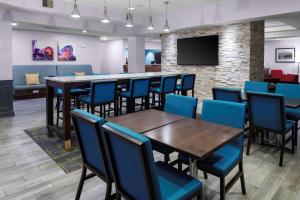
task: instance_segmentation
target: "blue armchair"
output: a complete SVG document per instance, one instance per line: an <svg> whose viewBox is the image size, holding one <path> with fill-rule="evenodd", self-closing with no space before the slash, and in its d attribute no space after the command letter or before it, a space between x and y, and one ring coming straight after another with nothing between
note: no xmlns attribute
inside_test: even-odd
<svg viewBox="0 0 300 200"><path fill-rule="evenodd" d="M186 96L188 91L191 90L192 92L192 97L194 97L194 88L196 75L194 74L183 74L181 77L181 82L176 87L177 92L179 95L179 91L182 95L185 95Z"/></svg>
<svg viewBox="0 0 300 200"><path fill-rule="evenodd" d="M94 114L95 112L95 108L100 105L100 116L105 118L106 116L106 112L108 112L108 117L112 108L110 106L112 102L114 105L114 113L117 114L116 95L116 91L117 85L116 81L94 81L92 82L91 83L91 91L89 95L85 96L81 96L79 99L82 103L87 105L88 110L89 112L89 106L91 106L91 113ZM110 105L107 111L106 110L106 105Z"/></svg>
<svg viewBox="0 0 300 200"><path fill-rule="evenodd" d="M291 99L300 99L300 85L298 84L297 84L278 83L277 82L275 93L278 94L282 94L286 99L290 98ZM300 119L300 108L290 108L286 107L285 110L287 119L294 121L295 125L295 144L297 147L298 137L298 122Z"/></svg>
<svg viewBox="0 0 300 200"><path fill-rule="evenodd" d="M161 82L160 87L151 87L150 91L152 92L152 107L155 107L156 100L155 99L156 94L158 94L159 99L158 102L158 107L163 110L165 101L165 96L166 94L175 93L177 81L177 76L163 76L161 79L160 84Z"/></svg>
<svg viewBox="0 0 300 200"><path fill-rule="evenodd" d="M111 193L113 178L111 173L110 166L108 158L100 132L101 126L106 122L101 118L96 116L82 110L75 109L71 113L72 119L77 137L82 157L82 172L81 177L75 199L78 200L80 199L81 193L85 180L89 179L95 176L97 176L105 182L107 183L106 193L105 200L111 199ZM92 173L87 175L87 169L89 169Z"/></svg>
<svg viewBox="0 0 300 200"><path fill-rule="evenodd" d="M127 199L137 199L150 200L154 199L158 200L169 199L191 199L197 196L200 200L202 196L202 183L196 179L192 177L182 173L162 162L155 163L152 151L151 143L149 139L133 131L114 123L109 122L103 126L104 130L103 133L109 154L109 156L112 166L113 177L114 177L117 193Z"/></svg>
<svg viewBox="0 0 300 200"><path fill-rule="evenodd" d="M262 144L264 139L264 132L266 131L281 135L281 140L282 140L280 145L281 151L280 155L279 166L283 166L283 156L285 151L286 145L289 141L292 141L292 147L291 151L294 152L295 138L295 134L294 121L286 120L284 104L284 97L278 94L256 93L252 92L248 92L247 96L249 115L250 130L250 134L248 138L247 155L249 155L251 142L253 130L260 131L262 136ZM292 134L289 138L285 135L291 131L292 131Z"/></svg>

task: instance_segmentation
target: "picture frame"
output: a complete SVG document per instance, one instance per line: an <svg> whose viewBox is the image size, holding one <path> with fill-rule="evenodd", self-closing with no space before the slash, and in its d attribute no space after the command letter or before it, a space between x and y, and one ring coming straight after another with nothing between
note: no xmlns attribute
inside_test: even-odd
<svg viewBox="0 0 300 200"><path fill-rule="evenodd" d="M295 63L295 48L276 48L275 51L275 62L278 63Z"/></svg>

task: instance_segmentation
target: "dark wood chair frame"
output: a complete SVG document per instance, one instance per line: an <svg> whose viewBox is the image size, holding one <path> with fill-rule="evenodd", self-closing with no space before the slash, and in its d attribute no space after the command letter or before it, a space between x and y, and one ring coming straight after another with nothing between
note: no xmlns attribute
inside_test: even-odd
<svg viewBox="0 0 300 200"><path fill-rule="evenodd" d="M143 110L143 106L146 108L144 109L149 109L149 105L150 91L150 85L151 81L150 78L135 78L130 80L132 80L132 89L130 95L130 97L124 97L120 96L120 108L122 108L123 107L122 102L125 102L121 100L123 99L121 98L126 98L126 107L127 113L135 112L135 106L141 106L141 110ZM145 96L132 97L133 95L134 88L135 84L136 83L134 82L140 80L149 80L148 90L148 94ZM135 102L136 99L141 99L141 103L140 104L136 103Z"/></svg>
<svg viewBox="0 0 300 200"><path fill-rule="evenodd" d="M145 176L147 181L147 185L149 189L149 198L147 199L155 199L156 195L155 194L154 184L151 180L151 176L150 171L148 160L146 158L147 155L146 150L145 144L133 138L123 134L116 130L112 128L105 125L104 124L102 134L104 135L105 141L107 147L111 165L112 165L112 172L115 182L116 189L118 198L120 199L120 195L126 199L128 200L133 199L132 197L123 190L119 181L119 176L117 172L116 164L111 152L112 152L112 146L109 139L108 134L112 134L117 137L121 138L125 138L131 144L140 148L141 149L140 158L144 161L143 165L144 173ZM198 200L202 200L202 189L192 196L186 199L193 199L194 196L196 196Z"/></svg>
<svg viewBox="0 0 300 200"><path fill-rule="evenodd" d="M71 113L72 117L75 131L76 132L82 158L82 172L75 199L75 200L79 200L81 195L82 190L85 180L87 180L91 178L96 176L103 180L103 181L107 183L106 193L105 195L105 199L108 200L115 196L115 194L111 195L112 189L112 185L114 181L113 178L108 176L108 173L110 173L110 167L108 155L104 147L103 139L101 134L101 129L98 122L85 116L78 113L72 112ZM92 124L94 125L97 134L96 135L97 139L97 143L101 152L103 158L104 164L104 169L106 173L104 174L101 173L87 162L84 151L83 144L79 135L79 129L75 116L80 117ZM87 169L89 169L92 173L87 175Z"/></svg>
<svg viewBox="0 0 300 200"><path fill-rule="evenodd" d="M114 83L115 85L115 91L113 101L102 102L101 104L95 104L94 102L94 98L91 98L91 105L87 104L87 111L90 112L89 106L91 106L91 113L94 114L95 112L100 114L101 117L106 118L106 113L108 113L108 117L111 111L114 111L115 116L119 115L118 114L117 96L117 81L115 80L111 80L109 81L95 81L93 85L92 83L91 93L92 92L91 96L94 96L95 94L95 87L97 83L104 83L102 84L110 83ZM95 108L98 106L100 106L100 111L96 111ZM111 109L111 104L113 103L114 105L114 109ZM106 105L109 105L109 109L107 111L106 109ZM83 102L81 103L85 104L87 103ZM80 107L80 103L78 107L79 109Z"/></svg>
<svg viewBox="0 0 300 200"><path fill-rule="evenodd" d="M165 76L165 77L162 82L161 81L163 91L159 92L161 93L152 92L152 108L155 108L155 103L158 102L158 109L163 110L165 103L165 95L168 94L174 93L176 92L177 80L177 76ZM164 90L164 88L165 82L168 77L176 77L176 78L173 91L166 93ZM156 102L155 97L156 95L154 94L158 94L159 100L157 101Z"/></svg>
<svg viewBox="0 0 300 200"><path fill-rule="evenodd" d="M215 100L219 100L217 99L216 98L216 93L218 90L221 91L226 91L226 92L235 94L237 97L238 103L242 103L243 101L242 102L241 90L231 90L227 89L217 88L213 87L215 88L212 88L213 95L213 99Z"/></svg>
<svg viewBox="0 0 300 200"><path fill-rule="evenodd" d="M176 87L177 93L178 94L182 93L180 94L186 96L187 96L187 92L190 90L192 90L192 97L194 97L194 88L196 76L195 74L185 74L183 75L193 76L193 85L192 89L182 90L177 90L177 89ZM184 85L184 79L180 80L182 81L181 85Z"/></svg>
<svg viewBox="0 0 300 200"><path fill-rule="evenodd" d="M261 133L261 141L263 146L264 144L264 133L266 132L268 136L269 132L270 132L281 135L282 139L280 147L281 151L280 155L279 166L283 167L283 156L285 151L290 151L288 152L294 153L295 151L295 129L293 126L292 130L291 128L292 134L290 137L286 138L286 135L290 130L285 130L285 122L286 118L284 112L285 105L283 96L277 96L270 94L266 94L254 93L248 92L247 95L248 105L249 125L249 135L248 139L246 155L250 155L250 148L254 131L260 131ZM257 126L252 123L253 119L252 113L251 110L251 101L252 95L258 96L262 96L271 98L275 98L279 99L280 103L280 107L281 117L280 121L282 129L281 131L269 129L264 127ZM292 141L292 145L291 149L286 148L285 145L289 143L291 141Z"/></svg>

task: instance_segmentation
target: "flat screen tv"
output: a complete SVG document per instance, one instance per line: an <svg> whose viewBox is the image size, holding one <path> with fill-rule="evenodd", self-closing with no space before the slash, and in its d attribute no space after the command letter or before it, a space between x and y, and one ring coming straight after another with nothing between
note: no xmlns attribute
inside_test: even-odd
<svg viewBox="0 0 300 200"><path fill-rule="evenodd" d="M188 38L178 39L177 42L177 64L180 65L202 65L215 66L219 64L219 36L217 35L211 35L213 36L196 37L192 38Z"/></svg>

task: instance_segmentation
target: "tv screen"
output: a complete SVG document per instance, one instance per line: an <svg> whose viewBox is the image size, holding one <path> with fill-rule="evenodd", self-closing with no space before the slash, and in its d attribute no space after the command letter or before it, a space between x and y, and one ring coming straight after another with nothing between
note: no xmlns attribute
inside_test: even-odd
<svg viewBox="0 0 300 200"><path fill-rule="evenodd" d="M217 35L211 35L213 36L209 36L190 38L178 39L177 42L177 64L180 65L206 65L215 66L219 64L219 36Z"/></svg>

